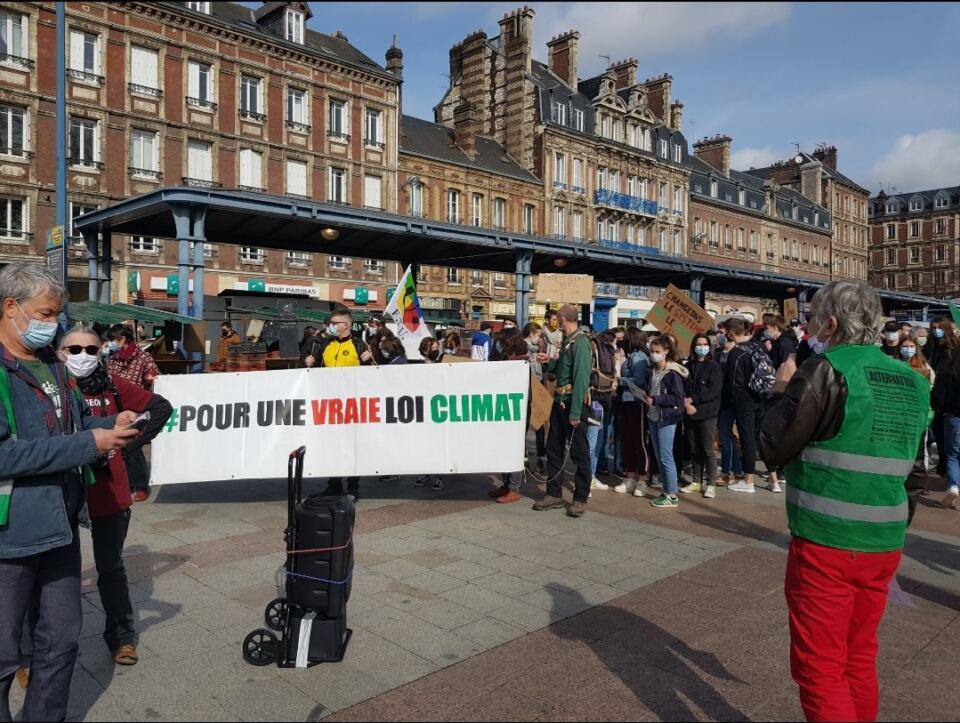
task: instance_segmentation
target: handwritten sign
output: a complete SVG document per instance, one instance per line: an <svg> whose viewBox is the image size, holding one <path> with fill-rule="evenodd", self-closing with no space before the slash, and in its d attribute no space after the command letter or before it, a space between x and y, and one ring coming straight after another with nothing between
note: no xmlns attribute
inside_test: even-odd
<svg viewBox="0 0 960 723"><path fill-rule="evenodd" d="M712 319L706 311L698 305L683 291L670 284L660 299L648 313L646 317L647 322L653 325L662 333L671 333L676 337L681 350L688 350L693 338L694 334L706 331L712 324Z"/></svg>
<svg viewBox="0 0 960 723"><path fill-rule="evenodd" d="M786 298L783 303L783 315L788 324L792 319L799 319L798 302L796 298Z"/></svg>
<svg viewBox="0 0 960 723"><path fill-rule="evenodd" d="M543 273L538 275L536 290L536 300L543 302L590 303L593 297L594 285L593 277L588 275Z"/></svg>

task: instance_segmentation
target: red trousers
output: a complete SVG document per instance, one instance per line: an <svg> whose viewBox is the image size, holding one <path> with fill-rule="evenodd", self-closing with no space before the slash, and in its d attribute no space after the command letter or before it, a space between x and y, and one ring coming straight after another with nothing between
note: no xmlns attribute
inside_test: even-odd
<svg viewBox="0 0 960 723"><path fill-rule="evenodd" d="M878 646L877 631L886 606L889 584L899 565L901 551L874 553L855 552L826 547L800 538L793 538L789 551L785 584L785 593L789 611L792 675L799 688L802 707L808 721L876 721L879 704L879 686L876 669Z"/></svg>

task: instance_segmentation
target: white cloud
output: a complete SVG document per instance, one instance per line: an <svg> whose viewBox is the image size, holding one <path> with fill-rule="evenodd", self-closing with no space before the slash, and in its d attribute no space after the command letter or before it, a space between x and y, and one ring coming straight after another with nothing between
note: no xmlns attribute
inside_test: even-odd
<svg viewBox="0 0 960 723"><path fill-rule="evenodd" d="M536 56L545 53L544 43L552 37L572 29L581 32L580 75L585 78L602 71L607 64L597 56L601 53L610 55L612 61L633 57L641 60L672 51L694 52L726 47L786 21L793 13L792 3L763 3L741 2L719 3L606 2L550 3L532 3L537 14L534 20ZM640 79L658 74L658 69L640 68Z"/></svg>
<svg viewBox="0 0 960 723"><path fill-rule="evenodd" d="M932 129L918 135L903 135L898 138L891 150L873 165L869 174L871 189L878 190L881 182L887 190L891 184L902 192L960 185L960 133L947 129Z"/></svg>
<svg viewBox="0 0 960 723"><path fill-rule="evenodd" d="M745 171L751 168L759 168L768 166L779 160L782 160L783 153L777 153L768 146L763 148L751 148L749 147L736 150L732 153L731 160L731 167L736 170L741 170Z"/></svg>

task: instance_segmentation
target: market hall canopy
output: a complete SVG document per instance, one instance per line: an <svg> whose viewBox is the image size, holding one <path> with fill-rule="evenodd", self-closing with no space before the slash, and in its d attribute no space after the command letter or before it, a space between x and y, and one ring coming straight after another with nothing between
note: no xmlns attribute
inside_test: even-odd
<svg viewBox="0 0 960 723"><path fill-rule="evenodd" d="M781 299L797 294L802 301L823 282L815 279L707 263L659 253L658 249L618 243L586 243L563 239L518 234L334 204L256 192L178 187L156 190L77 217L74 228L86 238L91 255L91 278L99 278L99 268L109 283L111 234L172 238L180 241L180 281L185 281L190 268L203 268L202 253L189 254L189 242L256 246L263 248L398 261L405 264L437 265L513 273L517 275L517 311L527 308L531 275L548 272L592 275L597 282L663 287L670 283L687 290L702 303L704 292L736 294L759 298ZM887 306L918 309L944 305L939 299L881 291ZM187 284L180 283L180 314L187 313ZM104 242L97 252L97 233L102 234ZM192 314L200 315L195 304Z"/></svg>
<svg viewBox="0 0 960 723"><path fill-rule="evenodd" d="M109 324L124 323L131 320L150 323L163 323L167 321L175 321L180 323L193 324L199 323L199 319L151 308L123 303L105 304L94 301L79 301L68 303L68 315L71 320L93 323Z"/></svg>

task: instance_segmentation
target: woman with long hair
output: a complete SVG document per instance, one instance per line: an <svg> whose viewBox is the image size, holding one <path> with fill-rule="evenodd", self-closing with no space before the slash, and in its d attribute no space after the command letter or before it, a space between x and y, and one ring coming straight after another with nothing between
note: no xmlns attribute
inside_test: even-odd
<svg viewBox="0 0 960 723"><path fill-rule="evenodd" d="M652 445L660 473L660 478L664 492L649 504L657 508L675 508L679 506L677 495L678 489L678 477L674 456L674 440L677 426L683 420L685 393L684 384L689 375L688 370L678 363L676 346L670 337L661 334L650 343L650 357L652 365L650 373L649 390L643 397Z"/></svg>
<svg viewBox="0 0 960 723"><path fill-rule="evenodd" d="M685 381L685 433L692 460L692 482L680 488L680 492L688 494L702 491L705 498L712 498L716 496L717 458L714 442L720 405L723 377L721 366L711 359L711 344L706 334L697 334L692 338L690 355L685 365L690 374Z"/></svg>
<svg viewBox="0 0 960 723"><path fill-rule="evenodd" d="M622 347L627 358L621 369L621 397L616 424L626 479L613 489L619 493L630 493L638 497L644 496L651 471L651 457L647 433L647 423L642 402L631 390L630 385L646 391L649 375L650 361L647 352L647 335L636 327L626 329Z"/></svg>

